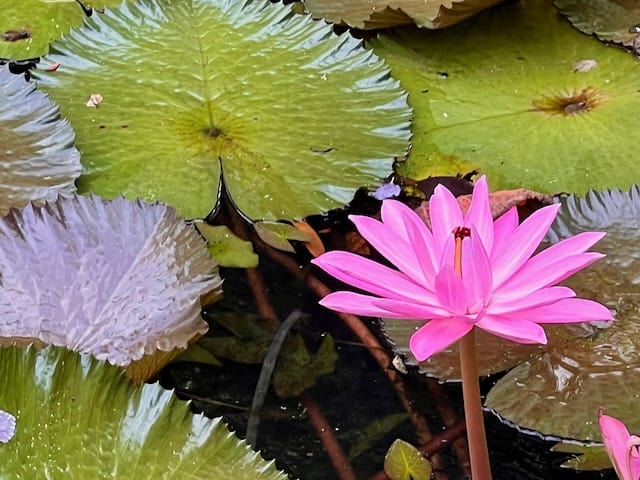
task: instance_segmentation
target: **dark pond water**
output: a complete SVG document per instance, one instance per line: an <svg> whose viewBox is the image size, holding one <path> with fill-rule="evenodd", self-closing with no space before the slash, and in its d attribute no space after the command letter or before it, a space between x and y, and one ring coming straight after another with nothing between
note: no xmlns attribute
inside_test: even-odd
<svg viewBox="0 0 640 480"><path fill-rule="evenodd" d="M276 266L261 257L261 266L276 308L283 318L294 308L301 308L311 316L296 326L297 331L303 333L309 345L317 344L326 332L330 332L336 341L339 357L335 373L321 378L312 389L312 394L333 427L337 438L347 453L363 439L366 428L374 422L404 411L385 375L340 320L317 307L315 298L298 283ZM333 480L337 477L325 452L299 401L295 398L281 400L271 391L265 404L258 437L258 446L266 458L275 458L279 467L287 471L291 477L306 480ZM224 416L234 430L244 437L249 408L261 367L227 362L222 368L192 363L173 364L164 370L162 377L163 385L176 388L194 401L193 408L210 416ZM548 451L553 444L503 425L491 414L487 418L487 433L495 480L578 480L615 479L614 471L578 473L559 467L566 456ZM352 464L360 479L367 479L381 470L384 454L393 440L400 437L415 444L415 435L411 422L405 420L375 441L360 455L353 459ZM227 297L205 313L208 320L214 320L217 313L228 311L256 311L243 271L228 270L223 272ZM428 420L434 433L441 431L442 422L433 403L429 398L422 377L409 376L406 383L419 408ZM442 450L449 479L465 479L449 449ZM461 393L458 385L446 384L445 389L454 409L462 416ZM495 379L483 380L482 389L485 394Z"/></svg>

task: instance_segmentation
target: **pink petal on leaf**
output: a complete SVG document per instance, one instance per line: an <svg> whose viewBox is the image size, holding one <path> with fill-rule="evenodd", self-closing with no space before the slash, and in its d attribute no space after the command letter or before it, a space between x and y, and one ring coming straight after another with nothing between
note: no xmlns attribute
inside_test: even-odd
<svg viewBox="0 0 640 480"><path fill-rule="evenodd" d="M349 218L356 226L359 232L378 252L392 263L401 271L414 281L420 284L425 284L427 280L421 267L422 260L407 239L402 237L397 233L384 224L370 217L354 215L350 215Z"/></svg>
<svg viewBox="0 0 640 480"><path fill-rule="evenodd" d="M486 314L476 322L476 326L494 335L519 343L531 344L532 343L547 344L547 338L543 328L533 322L525 320L514 319L509 316L502 316Z"/></svg>
<svg viewBox="0 0 640 480"><path fill-rule="evenodd" d="M560 205L554 204L543 208L535 212L520 225L512 237L511 246L507 246L507 249L503 255L496 255L493 264L494 284L494 288L499 288L502 284L510 279L525 263L529 259L544 237L556 216Z"/></svg>
<svg viewBox="0 0 640 480"><path fill-rule="evenodd" d="M430 321L413 334L410 339L410 348L415 357L420 361L422 361L435 354L443 350L453 343L457 341L469 332L473 328L473 324L466 319L457 317L452 317L448 318L440 319Z"/></svg>
<svg viewBox="0 0 640 480"><path fill-rule="evenodd" d="M463 226L463 217L461 209L456 199L450 191L442 185L437 185L429 202L429 210L433 236L436 247L436 252L441 252L446 239L452 235L453 229L459 226Z"/></svg>
<svg viewBox="0 0 640 480"><path fill-rule="evenodd" d="M359 289L384 297L396 299L405 299L432 304L437 304L438 300L434 293L429 292L412 281L404 274L373 261L352 253L337 251L330 251L312 260L312 263L321 268L331 275L340 280Z"/></svg>
<svg viewBox="0 0 640 480"><path fill-rule="evenodd" d="M629 470L628 459L628 443L630 438L630 434L623 422L613 417L604 414L602 407L599 411L599 425L605 448L614 467L620 479L621 480L637 480L637 475L635 478Z"/></svg>

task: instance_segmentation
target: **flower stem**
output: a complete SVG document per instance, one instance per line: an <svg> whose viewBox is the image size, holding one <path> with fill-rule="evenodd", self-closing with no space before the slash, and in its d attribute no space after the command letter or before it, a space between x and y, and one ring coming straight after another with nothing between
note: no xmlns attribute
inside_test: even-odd
<svg viewBox="0 0 640 480"><path fill-rule="evenodd" d="M475 343L475 333L473 329L462 338L459 343L464 409L467 428L467 437L469 445L472 477L473 480L491 480L491 474L486 437L478 377Z"/></svg>
<svg viewBox="0 0 640 480"><path fill-rule="evenodd" d="M472 480L491 480L491 474L482 407L479 384L475 340L475 332L473 328L469 333L464 336L459 342L460 361L464 408L470 457ZM455 247L454 268L457 274L462 276L462 242L464 238L469 237L471 233L469 229L464 227L459 227L454 230L455 240Z"/></svg>

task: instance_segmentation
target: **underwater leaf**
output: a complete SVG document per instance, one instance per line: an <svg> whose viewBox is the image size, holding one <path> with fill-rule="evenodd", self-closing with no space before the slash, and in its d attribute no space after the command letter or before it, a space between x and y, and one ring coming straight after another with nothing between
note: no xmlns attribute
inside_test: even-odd
<svg viewBox="0 0 640 480"><path fill-rule="evenodd" d="M473 15L502 1L503 0L304 0L304 5L314 18L322 18L333 23L344 23L352 27L363 29L378 29L407 24L415 22L419 26L430 28L442 28L459 22Z"/></svg>
<svg viewBox="0 0 640 480"><path fill-rule="evenodd" d="M0 66L0 215L6 214L11 207L21 208L30 201L41 201L56 198L59 193L68 194L75 192L74 180L81 175L80 152L73 146L74 134L68 122L60 119L58 108L42 92L36 91L35 85L26 81L23 76L10 74L8 66Z"/></svg>
<svg viewBox="0 0 640 480"><path fill-rule="evenodd" d="M141 0L88 19L85 24L53 44L45 62L63 65L55 72L38 71L39 85L55 99L76 130L78 148L82 150L85 173L78 182L80 192L93 192L109 198L122 194L126 197L168 202L185 218L206 217L216 202L222 164L226 186L235 204L251 219L292 219L346 204L358 187L376 182L390 173L394 158L403 159L409 146L411 110L406 103L406 93L390 75L387 66L350 35L335 36L330 26L293 13L289 7L264 0ZM100 93L105 100L96 108L86 108L86 101L92 93Z"/></svg>
<svg viewBox="0 0 640 480"><path fill-rule="evenodd" d="M539 432L543 435L586 441L601 441L597 415L598 408L602 406L626 423L631 432L640 432L640 410L637 403L640 390L640 262L640 189L636 185L629 191L614 190L599 192L589 192L584 198L570 197L565 200L549 236L553 243L586 230L607 231L607 236L598 243L597 250L607 256L564 282L576 291L578 296L596 299L615 311L615 321L607 323L596 322L576 325L565 330L566 343L551 346L544 353L515 368L497 382L487 396L486 405L507 421L524 429Z"/></svg>
<svg viewBox="0 0 640 480"><path fill-rule="evenodd" d="M274 388L279 397L286 398L300 394L314 385L318 377L332 373L335 369L337 354L333 339L330 335L326 336L315 355L308 351L301 334L293 334L288 337L284 344L272 379Z"/></svg>
<svg viewBox="0 0 640 480"><path fill-rule="evenodd" d="M407 412L394 413L372 421L363 429L359 428L357 433L360 440L354 443L349 452L348 458L351 462L360 455L373 447L373 445L398 426L410 418Z"/></svg>
<svg viewBox="0 0 640 480"><path fill-rule="evenodd" d="M384 470L387 476L392 480L427 480L430 478L432 469L430 462L412 445L402 440L398 439L393 442L385 456L384 465Z"/></svg>
<svg viewBox="0 0 640 480"><path fill-rule="evenodd" d="M14 210L0 221L0 308L2 315L0 334L5 343L14 340L61 346L85 353L119 366L128 366L128 372L137 380L148 378L207 330L207 325L200 316L200 295L220 289L221 279L206 249L206 243L194 228L178 217L172 208L161 204L132 203L121 197L108 202L92 196L63 199L40 207L29 205L21 211Z"/></svg>
<svg viewBox="0 0 640 480"><path fill-rule="evenodd" d="M38 57L47 53L50 42L68 32L71 27L80 25L87 14L98 15L95 8L100 9L106 5L113 6L120 4L123 0L112 0L82 1L86 8L91 10L84 11L81 5L75 0L0 0L0 36L0 58L9 59L24 59Z"/></svg>
<svg viewBox="0 0 640 480"><path fill-rule="evenodd" d="M523 186L543 193L560 192L584 193L590 188L627 188L640 178L640 164L636 161L640 147L640 136L631 133L631 123L640 108L640 70L635 59L623 50L607 47L597 40L579 33L552 7L550 0L509 2L479 14L472 22L437 31L404 29L382 34L371 42L374 51L388 62L394 75L410 93L409 101L415 111L411 156L397 169L402 176L417 179L431 175L463 173L475 169L487 174L494 188L511 189ZM589 70L576 68L576 63L592 59L597 66Z"/></svg>
<svg viewBox="0 0 640 480"><path fill-rule="evenodd" d="M280 222L270 222L260 221L254 223L254 229L259 238L268 245L276 249L294 253L295 251L289 240L293 240L305 242L310 240L309 235L289 224Z"/></svg>
<svg viewBox="0 0 640 480"><path fill-rule="evenodd" d="M209 252L218 264L223 267L238 268L256 268L259 262L259 257L254 252L251 242L243 240L235 235L226 225L216 226L212 226L202 222L195 222L196 227L201 234L207 239Z"/></svg>
<svg viewBox="0 0 640 480"><path fill-rule="evenodd" d="M636 0L554 0L554 5L566 16L573 26L588 35L594 34L602 40L616 43L631 47L639 32L631 32L630 28L640 23L640 6Z"/></svg>
<svg viewBox="0 0 640 480"><path fill-rule="evenodd" d="M210 419L202 415L192 415L188 404L177 399L173 392L163 389L158 383L135 386L124 377L119 369L86 355L80 355L61 348L50 347L40 351L30 348L5 347L0 350L0 376L3 380L0 396L0 407L16 416L16 435L10 442L1 445L0 479L63 478L73 480L96 479L211 479L266 480L287 479L286 475L277 471L272 462L267 462L229 431L221 418Z"/></svg>
<svg viewBox="0 0 640 480"><path fill-rule="evenodd" d="M216 366L221 366L222 364L210 351L197 343L191 345L182 353L172 361L172 363L185 362L193 362L206 364Z"/></svg>
<svg viewBox="0 0 640 480"><path fill-rule="evenodd" d="M574 470L585 471L597 471L611 468L611 461L607 453L601 444L575 444L566 442L562 442L555 445L551 450L555 452L570 453L575 455L564 462L561 466L565 468L570 468Z"/></svg>

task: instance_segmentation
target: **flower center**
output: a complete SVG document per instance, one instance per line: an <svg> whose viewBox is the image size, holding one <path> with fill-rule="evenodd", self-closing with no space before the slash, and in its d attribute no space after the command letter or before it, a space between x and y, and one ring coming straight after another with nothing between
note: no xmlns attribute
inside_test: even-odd
<svg viewBox="0 0 640 480"><path fill-rule="evenodd" d="M471 236L471 230L467 227L456 227L453 231L455 242L454 265L454 269L458 275L462 276L462 242L464 238Z"/></svg>

